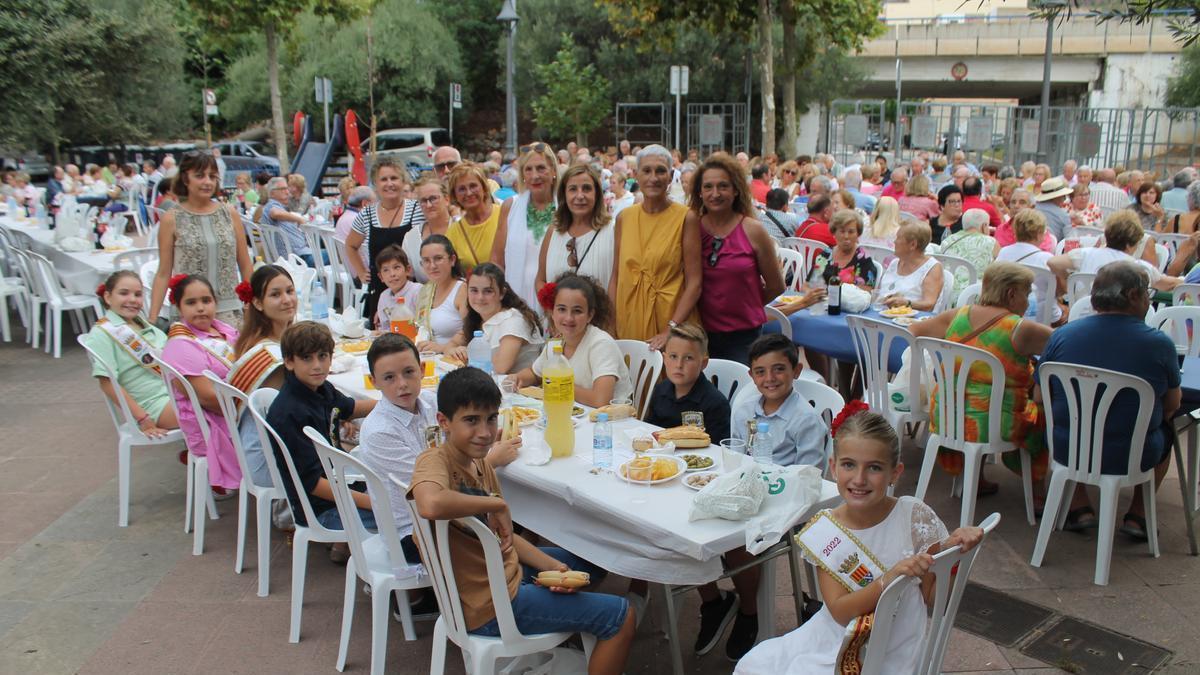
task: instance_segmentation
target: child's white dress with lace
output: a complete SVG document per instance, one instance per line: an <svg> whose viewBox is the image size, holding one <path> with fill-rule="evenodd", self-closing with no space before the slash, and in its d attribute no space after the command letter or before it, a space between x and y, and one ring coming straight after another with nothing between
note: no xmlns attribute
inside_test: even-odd
<svg viewBox="0 0 1200 675"><path fill-rule="evenodd" d="M844 633L844 626L834 620L826 607L803 625L786 635L763 642L750 651L737 665L734 675L832 674ZM901 560L928 549L948 536L946 528L931 508L913 497L899 497L889 516L876 526L860 530L850 530L867 550L871 551L885 568L890 568ZM912 674L919 658L927 623L926 607L918 585L905 590L888 644L885 673Z"/></svg>

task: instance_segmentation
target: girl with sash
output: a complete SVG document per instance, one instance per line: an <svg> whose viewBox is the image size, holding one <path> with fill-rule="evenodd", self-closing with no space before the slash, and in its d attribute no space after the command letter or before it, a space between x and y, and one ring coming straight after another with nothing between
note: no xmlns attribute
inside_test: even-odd
<svg viewBox="0 0 1200 675"><path fill-rule="evenodd" d="M106 311L86 337L87 345L115 372L120 390L139 429L149 438L157 438L180 426L165 384L153 362L153 356L159 355L168 338L161 330L145 321L141 315L144 304L144 287L138 275L130 270L121 270L110 275L96 291ZM98 379L101 390L117 405L117 390L107 376L107 371L98 364L94 364L92 374Z"/></svg>
<svg viewBox="0 0 1200 675"><path fill-rule="evenodd" d="M860 673L876 605L885 588L902 576L922 577L921 584L907 589L892 627L885 658L888 673L914 673L926 630L926 603L931 599L934 579L929 572L935 553L957 545L968 551L982 540L982 531L975 527L960 528L948 536L945 527L931 508L913 497L889 497L887 491L903 473L897 434L884 417L866 410L866 405L852 400L832 424L836 450L829 462L844 504L817 514L796 537L805 557L818 568L818 583L825 602L820 611L792 633L760 643L737 664L735 675Z"/></svg>
<svg viewBox="0 0 1200 675"><path fill-rule="evenodd" d="M259 388L265 387L279 389L283 382L284 371L279 341L284 330L294 321L298 304L293 280L285 269L276 265L264 265L256 270L248 283L240 284L237 289L239 297L244 303L244 321L234 349L233 364L226 379L230 384L248 395ZM268 488L273 484L257 429L250 415L243 413L239 420L239 434L252 480L258 485Z"/></svg>
<svg viewBox="0 0 1200 675"><path fill-rule="evenodd" d="M440 235L432 235L423 242L420 251L420 264L428 280L423 286L417 299L416 320L418 326L417 345L421 352L444 353L458 346L465 346L467 342L462 333L463 323L468 311L467 288L455 247L447 237Z"/></svg>
<svg viewBox="0 0 1200 675"><path fill-rule="evenodd" d="M194 454L207 457L210 483L218 494L237 488L241 480L241 472L234 447L211 384L202 374L206 369L221 378L226 378L232 365L238 330L216 318L217 303L213 287L204 277L196 275L178 275L171 279L168 287L170 301L176 306L181 320L171 325L162 359L186 378L194 390L203 410L194 411L186 394L177 390L173 391L180 425L185 435L189 450ZM198 412L205 414L210 432L210 444L206 446L197 421Z"/></svg>

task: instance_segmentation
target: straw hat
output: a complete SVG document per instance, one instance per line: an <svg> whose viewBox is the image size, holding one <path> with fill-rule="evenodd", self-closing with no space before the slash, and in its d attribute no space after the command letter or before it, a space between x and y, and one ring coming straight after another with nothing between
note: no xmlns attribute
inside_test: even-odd
<svg viewBox="0 0 1200 675"><path fill-rule="evenodd" d="M1052 177L1044 181L1041 186L1041 193L1035 198L1039 202L1047 201L1071 194L1072 189L1064 178L1060 177Z"/></svg>

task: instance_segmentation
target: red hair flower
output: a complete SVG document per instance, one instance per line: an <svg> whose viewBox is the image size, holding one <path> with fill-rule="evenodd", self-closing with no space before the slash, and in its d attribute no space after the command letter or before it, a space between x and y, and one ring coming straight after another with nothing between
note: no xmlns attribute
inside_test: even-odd
<svg viewBox="0 0 1200 675"><path fill-rule="evenodd" d="M182 299L177 297L176 289L179 284L190 275L185 274L178 274L171 277L168 283L168 301L172 304L178 306L179 302Z"/></svg>
<svg viewBox="0 0 1200 675"><path fill-rule="evenodd" d="M537 295L538 303L545 311L549 312L553 307L557 288L555 283L551 282L546 284L538 291Z"/></svg>
<svg viewBox="0 0 1200 675"><path fill-rule="evenodd" d="M831 424L831 436L836 437L838 431L842 424L851 417L859 413L869 411L869 407L863 400L855 399L847 402L839 414L833 420Z"/></svg>
<svg viewBox="0 0 1200 675"><path fill-rule="evenodd" d="M241 281L235 288L235 292L240 301L246 304L250 304L254 297L254 294L251 285L248 281Z"/></svg>
<svg viewBox="0 0 1200 675"><path fill-rule="evenodd" d="M103 298L107 292L107 288L105 284L101 282L96 289L96 294L99 298L103 299Z"/></svg>

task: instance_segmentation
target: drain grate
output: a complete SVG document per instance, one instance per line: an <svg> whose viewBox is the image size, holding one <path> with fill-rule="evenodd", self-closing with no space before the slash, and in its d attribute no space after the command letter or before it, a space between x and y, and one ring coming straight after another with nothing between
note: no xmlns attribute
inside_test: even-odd
<svg viewBox="0 0 1200 675"><path fill-rule="evenodd" d="M955 622L955 627L1006 647L1014 647L1055 615L1053 611L1039 605L1027 602L1007 594L969 582L963 594Z"/></svg>
<svg viewBox="0 0 1200 675"><path fill-rule="evenodd" d="M1167 663L1173 653L1154 645L1071 617L1063 617L1055 623L1047 627L1043 633L1020 649L1023 654L1047 663L1070 673L1085 673L1089 675L1118 675L1151 672Z"/></svg>

